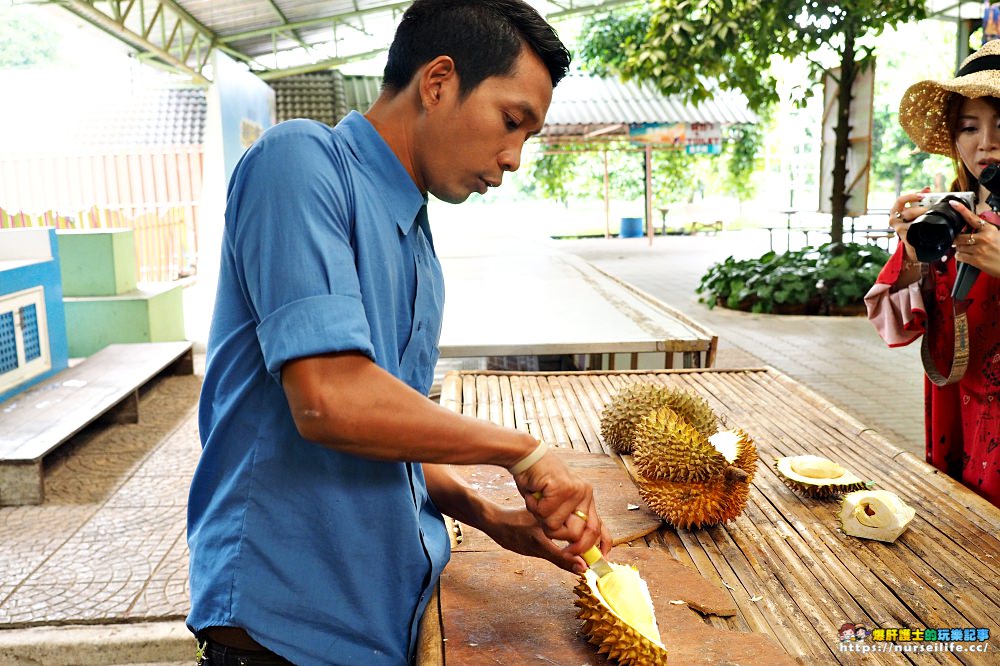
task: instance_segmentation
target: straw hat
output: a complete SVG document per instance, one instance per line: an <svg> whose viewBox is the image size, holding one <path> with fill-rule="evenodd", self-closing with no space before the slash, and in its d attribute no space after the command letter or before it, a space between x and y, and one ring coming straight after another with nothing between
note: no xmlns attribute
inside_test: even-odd
<svg viewBox="0 0 1000 666"><path fill-rule="evenodd" d="M899 106L899 123L921 151L951 156L953 149L952 140L948 131L946 113L949 99L954 93L968 98L989 97L1000 97L1000 40L992 40L964 60L955 78L940 81L926 80L910 86L904 94Z"/></svg>

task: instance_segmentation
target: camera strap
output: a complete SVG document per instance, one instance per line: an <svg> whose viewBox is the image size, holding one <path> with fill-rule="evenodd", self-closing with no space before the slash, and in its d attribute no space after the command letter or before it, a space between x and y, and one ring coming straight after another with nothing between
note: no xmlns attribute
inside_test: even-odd
<svg viewBox="0 0 1000 666"><path fill-rule="evenodd" d="M921 348L921 358L925 372L930 381L937 386L943 386L955 383L963 377L967 368L969 360L969 352L967 311L967 303L955 303L954 308L954 347L950 371L947 378L939 372L930 352L927 333L923 337Z"/></svg>

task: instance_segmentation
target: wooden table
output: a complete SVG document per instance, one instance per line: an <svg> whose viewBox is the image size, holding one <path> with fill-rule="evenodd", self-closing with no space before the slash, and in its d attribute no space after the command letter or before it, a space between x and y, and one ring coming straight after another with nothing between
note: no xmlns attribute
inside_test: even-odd
<svg viewBox="0 0 1000 666"><path fill-rule="evenodd" d="M440 348L442 357L534 357L552 355L578 355L577 367L583 369L710 367L715 363L717 336L670 306L572 255L548 253L450 257L441 258L447 288Z"/></svg>
<svg viewBox="0 0 1000 666"><path fill-rule="evenodd" d="M704 621L720 629L758 633L771 638L800 664L909 663L1000 664L1000 510L919 459L889 444L884 438L781 373L767 368L732 370L681 370L650 372L516 373L462 372L447 375L440 402L455 411L533 433L557 446L598 453L605 452L598 432L601 409L618 389L629 382L648 381L686 389L703 396L729 425L743 428L755 439L761 460L745 513L729 524L700 530L679 530L664 525L632 546L663 551L729 593L738 612L729 617L708 616ZM807 453L829 457L898 495L918 512L908 529L892 544L854 538L843 534L835 517L838 502L803 498L782 484L770 464L776 456ZM884 642L840 643L837 630L847 622L865 624L868 629L989 629L988 642ZM427 627L437 622L449 642L437 643L444 658L461 635L448 636L449 616L429 618ZM873 650L916 649L920 646L938 649L924 652L886 652ZM499 584L490 593L500 598L510 593ZM442 597L449 593L447 576L441 586ZM947 652L949 643L967 650ZM432 653L423 663L438 663Z"/></svg>

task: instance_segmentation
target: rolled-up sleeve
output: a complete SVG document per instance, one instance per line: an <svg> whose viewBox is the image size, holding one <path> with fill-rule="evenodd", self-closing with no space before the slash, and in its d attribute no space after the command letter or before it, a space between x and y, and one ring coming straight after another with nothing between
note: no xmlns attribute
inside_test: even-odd
<svg viewBox="0 0 1000 666"><path fill-rule="evenodd" d="M343 351L360 351L371 359L375 358L369 327L360 298L334 295L311 297L285 305L265 318L256 329L268 373L280 384L280 372L284 363L296 358Z"/></svg>
<svg viewBox="0 0 1000 666"><path fill-rule="evenodd" d="M374 360L375 354L358 277L351 237L354 220L349 168L339 168L340 156L330 147L327 133L306 122L286 130L282 141L268 142L266 136L243 159L254 161L253 168L242 168L237 197L227 204L234 213L229 231L243 289L257 324L256 331L268 373L279 383L282 364L300 357L343 351L359 351Z"/></svg>
<svg viewBox="0 0 1000 666"><path fill-rule="evenodd" d="M897 290L893 290L890 284L875 283L864 298L869 318L882 339L891 347L904 346L911 343L925 332L926 311L919 281Z"/></svg>

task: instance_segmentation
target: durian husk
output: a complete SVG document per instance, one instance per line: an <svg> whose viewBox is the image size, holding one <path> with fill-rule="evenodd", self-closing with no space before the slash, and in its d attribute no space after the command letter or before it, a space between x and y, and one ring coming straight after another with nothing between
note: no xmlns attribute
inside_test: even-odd
<svg viewBox="0 0 1000 666"><path fill-rule="evenodd" d="M885 490L861 490L844 495L838 515L842 529L847 535L892 543L905 531L915 515L915 510L895 494Z"/></svg>
<svg viewBox="0 0 1000 666"><path fill-rule="evenodd" d="M629 624L615 611L600 592L598 579L594 571L589 570L581 576L574 590L578 598L574 603L578 607L577 617L584 621L582 631L590 643L597 646L599 654L603 654L623 666L662 666L667 664L667 652L657 634L655 639ZM612 575L619 573L619 569L629 569L623 565L608 563L615 571ZM652 629L646 629L648 633L658 633L654 619ZM652 607L652 602L645 589L645 601Z"/></svg>
<svg viewBox="0 0 1000 666"><path fill-rule="evenodd" d="M748 502L750 485L756 472L758 454L752 439L742 429L733 431L739 437L735 459L731 461L709 444L696 439L689 429L667 417L659 422L672 428L669 433L656 437L654 441L638 439L634 459L638 473L637 484L640 494L652 511L675 527L683 529L697 529L727 522L741 515ZM684 447L689 445L697 451L690 459L701 461L702 472L694 474L683 455ZM657 444L661 444L668 453L665 461L657 455ZM677 472L673 473L670 461L675 461ZM638 458L648 458L641 467ZM699 480L686 480L693 477ZM706 444L712 452L705 449Z"/></svg>
<svg viewBox="0 0 1000 666"><path fill-rule="evenodd" d="M689 392L649 383L636 383L624 389L615 395L602 412L601 419L601 433L604 440L612 450L618 453L632 453L635 439L635 430L640 420L647 414L662 407L669 407L675 412L682 415L693 427L707 437L715 433L717 429L717 418L705 400Z"/></svg>
<svg viewBox="0 0 1000 666"><path fill-rule="evenodd" d="M682 416L669 407L662 407L643 416L636 428L633 460L640 473L648 479L692 482L703 481L718 476L729 463L723 455L708 441L708 437L697 430Z"/></svg>
<svg viewBox="0 0 1000 666"><path fill-rule="evenodd" d="M825 498L870 488L871 483L862 479L831 460L817 456L804 455L778 458L775 460L774 467L778 475L787 486L808 497ZM826 475L820 473L825 470L830 470ZM796 465L801 466L801 470L795 469Z"/></svg>

